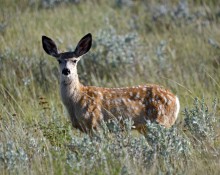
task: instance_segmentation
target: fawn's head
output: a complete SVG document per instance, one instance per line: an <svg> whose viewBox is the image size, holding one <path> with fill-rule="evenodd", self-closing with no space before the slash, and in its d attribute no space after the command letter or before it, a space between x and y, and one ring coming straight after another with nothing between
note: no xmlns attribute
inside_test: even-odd
<svg viewBox="0 0 220 175"><path fill-rule="evenodd" d="M92 36L89 32L89 34L85 35L78 43L76 47L75 51L71 52L67 52L59 53L56 45L54 41L46 36L42 36L42 42L43 48L47 54L48 54L56 58L59 63L60 71L61 74L64 79L69 78L77 73L76 68L77 70L77 62L80 60L81 56L88 52L90 50L92 43Z"/></svg>

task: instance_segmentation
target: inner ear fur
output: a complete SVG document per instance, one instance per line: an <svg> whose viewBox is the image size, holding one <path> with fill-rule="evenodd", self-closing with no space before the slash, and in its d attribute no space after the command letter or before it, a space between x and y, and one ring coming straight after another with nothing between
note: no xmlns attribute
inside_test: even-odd
<svg viewBox="0 0 220 175"><path fill-rule="evenodd" d="M54 41L48 37L46 36L42 36L42 44L44 51L48 54L52 56L57 57L59 56L57 47Z"/></svg>
<svg viewBox="0 0 220 175"><path fill-rule="evenodd" d="M83 55L89 51L92 45L92 37L91 33L89 33L83 37L78 43L76 48L75 51L76 56L79 57Z"/></svg>

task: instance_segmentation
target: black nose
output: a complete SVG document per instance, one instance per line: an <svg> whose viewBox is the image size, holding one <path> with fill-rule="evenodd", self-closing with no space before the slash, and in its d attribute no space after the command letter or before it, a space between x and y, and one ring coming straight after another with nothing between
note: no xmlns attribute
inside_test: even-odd
<svg viewBox="0 0 220 175"><path fill-rule="evenodd" d="M62 71L62 74L66 75L66 76L70 74L70 70L68 68L64 68Z"/></svg>

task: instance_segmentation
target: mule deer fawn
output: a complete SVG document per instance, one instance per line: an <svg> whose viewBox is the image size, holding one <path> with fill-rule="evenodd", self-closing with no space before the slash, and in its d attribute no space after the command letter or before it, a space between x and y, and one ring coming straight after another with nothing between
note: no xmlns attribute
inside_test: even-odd
<svg viewBox="0 0 220 175"><path fill-rule="evenodd" d="M62 100L68 111L73 127L77 128L84 132L89 132L98 127L101 121L107 121L113 118L119 119L122 118L131 118L133 121L133 128L138 130L141 133L145 131L146 121L149 120L154 121L166 127L172 126L177 118L179 112L180 106L178 98L169 91L158 85L146 85L133 87L119 88L107 88L91 86L85 86L80 83L77 72L77 64L82 55L86 54L90 49L92 44L92 35L89 33L80 40L74 52L69 52L59 53L55 42L46 36L42 36L42 40L43 48L46 53L56 58L59 63L60 71L60 88Z"/></svg>

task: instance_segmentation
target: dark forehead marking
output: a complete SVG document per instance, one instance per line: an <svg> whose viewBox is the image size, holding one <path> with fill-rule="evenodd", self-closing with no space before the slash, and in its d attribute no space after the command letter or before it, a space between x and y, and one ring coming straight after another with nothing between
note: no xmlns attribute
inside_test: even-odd
<svg viewBox="0 0 220 175"><path fill-rule="evenodd" d="M60 53L60 59L65 59L72 58L76 55L75 54L74 52L63 52L65 53Z"/></svg>

